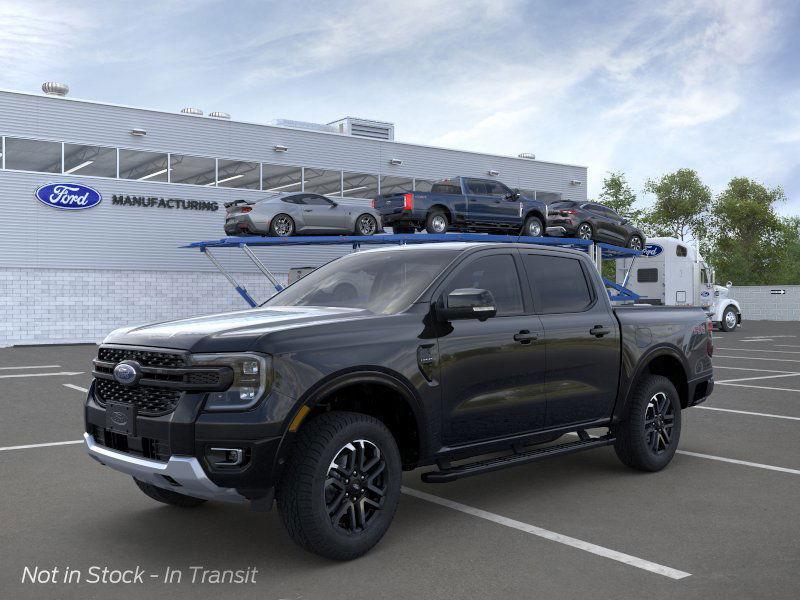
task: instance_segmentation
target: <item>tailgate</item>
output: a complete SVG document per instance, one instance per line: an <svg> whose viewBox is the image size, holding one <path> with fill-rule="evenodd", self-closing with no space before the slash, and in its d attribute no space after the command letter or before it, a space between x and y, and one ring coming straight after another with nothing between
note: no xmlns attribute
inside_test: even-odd
<svg viewBox="0 0 800 600"><path fill-rule="evenodd" d="M383 194L375 198L372 203L374 208L380 211L384 214L391 214L396 212L400 212L406 208L412 208L415 201L425 198L428 194L415 192L404 192L406 193L387 194ZM410 196L410 202L407 200Z"/></svg>

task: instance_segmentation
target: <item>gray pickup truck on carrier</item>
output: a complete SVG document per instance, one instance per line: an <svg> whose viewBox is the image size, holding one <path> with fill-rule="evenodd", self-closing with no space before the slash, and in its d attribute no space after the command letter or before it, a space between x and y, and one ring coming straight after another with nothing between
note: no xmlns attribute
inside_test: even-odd
<svg viewBox="0 0 800 600"><path fill-rule="evenodd" d="M516 243L444 243L384 248L353 253L319 268L254 309L116 330L100 345L85 409L87 452L99 462L129 475L147 496L170 505L193 508L208 500L248 501L255 510L269 510L274 502L291 537L308 550L333 559L352 559L368 551L388 529L400 496L402 471L432 465L421 477L428 483L441 482L611 444L622 462L641 471L658 471L671 462L681 433L681 411L704 400L713 390L712 337L702 309L640 306L612 307L602 279L588 256L576 250Z"/></svg>

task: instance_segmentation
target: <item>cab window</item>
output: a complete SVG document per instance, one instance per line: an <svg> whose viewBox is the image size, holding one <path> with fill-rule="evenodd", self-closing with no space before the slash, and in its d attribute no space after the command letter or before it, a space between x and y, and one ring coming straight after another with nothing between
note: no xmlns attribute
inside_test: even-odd
<svg viewBox="0 0 800 600"><path fill-rule="evenodd" d="M523 263L535 298L538 294L539 312L543 314L582 312L588 309L594 303L594 295L579 260L561 256L551 256L539 254L523 254Z"/></svg>
<svg viewBox="0 0 800 600"><path fill-rule="evenodd" d="M515 263L511 254L494 254L477 258L459 266L454 274L445 287L443 297L456 289L467 288L475 288L489 290L494 298L498 316L517 315L523 313L523 300L520 282Z"/></svg>
<svg viewBox="0 0 800 600"><path fill-rule="evenodd" d="M686 247L679 244L676 248L676 255L679 257L685 257L688 255L688 251Z"/></svg>
<svg viewBox="0 0 800 600"><path fill-rule="evenodd" d="M488 195L489 191L488 187L484 181L472 179L467 179L466 184L468 189L468 193L476 195Z"/></svg>

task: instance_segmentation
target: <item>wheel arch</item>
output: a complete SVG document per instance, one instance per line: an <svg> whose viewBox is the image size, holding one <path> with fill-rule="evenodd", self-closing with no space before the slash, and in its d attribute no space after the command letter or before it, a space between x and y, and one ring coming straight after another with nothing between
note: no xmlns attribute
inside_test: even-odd
<svg viewBox="0 0 800 600"><path fill-rule="evenodd" d="M615 419L621 418L639 381L644 376L650 374L663 376L670 380L677 390L682 408L686 408L689 404L689 398L688 371L685 360L675 348L668 346L661 346L651 350L646 354L642 356L632 376L624 383L626 387L623 401L615 411Z"/></svg>
<svg viewBox="0 0 800 600"><path fill-rule="evenodd" d="M433 211L438 209L445 213L451 226L454 222L454 216L452 211L449 206L441 203L435 203L428 208L426 212L426 219L429 214Z"/></svg>
<svg viewBox="0 0 800 600"><path fill-rule="evenodd" d="M387 426L397 442L404 468L412 468L421 462L427 455L428 430L421 402L410 384L402 376L384 369L367 367L352 369L331 375L307 391L292 416L291 425L299 416L298 430L314 416L334 410L345 410L367 414L379 419ZM282 446L289 446L285 437ZM289 448L282 448L281 455Z"/></svg>

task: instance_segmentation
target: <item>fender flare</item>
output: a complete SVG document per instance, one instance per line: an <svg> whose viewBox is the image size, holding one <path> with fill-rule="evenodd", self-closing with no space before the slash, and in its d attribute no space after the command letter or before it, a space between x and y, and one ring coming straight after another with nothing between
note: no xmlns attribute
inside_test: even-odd
<svg viewBox="0 0 800 600"><path fill-rule="evenodd" d="M629 379L620 381L620 393L617 401L614 407L612 419L615 422L619 421L624 413L636 383L653 360L662 356L668 356L677 360L683 369L683 376L687 381L690 379L688 366L685 358L677 348L671 345L663 344L649 350L639 358L636 368Z"/></svg>
<svg viewBox="0 0 800 600"><path fill-rule="evenodd" d="M357 383L373 383L385 385L398 392L410 407L416 423L419 434L419 453L420 463L426 457L429 450L427 441L430 435L428 423L425 419L421 401L413 387L405 378L393 371L378 366L360 366L338 371L327 376L313 385L304 392L287 418L280 444L275 458L274 471L279 473L290 448L294 433L289 430L289 425L303 408L313 409L321 399L335 391Z"/></svg>
<svg viewBox="0 0 800 600"><path fill-rule="evenodd" d="M741 309L737 301L733 299L728 298L724 302L720 303L718 307L715 312L713 321L718 323L722 321L722 318L726 309L731 306L734 308L738 315L741 315Z"/></svg>

